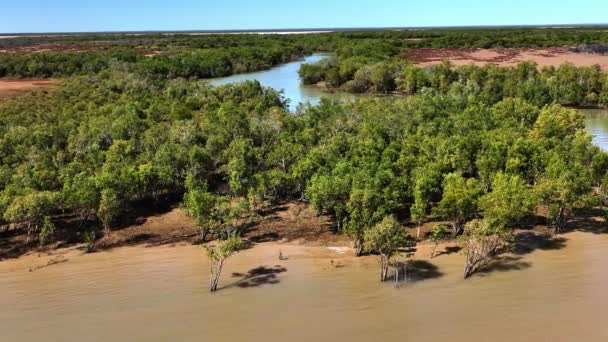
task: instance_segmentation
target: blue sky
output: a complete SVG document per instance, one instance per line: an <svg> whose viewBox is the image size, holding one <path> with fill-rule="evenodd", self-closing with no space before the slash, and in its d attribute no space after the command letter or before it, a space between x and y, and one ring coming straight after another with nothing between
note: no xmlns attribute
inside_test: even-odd
<svg viewBox="0 0 608 342"><path fill-rule="evenodd" d="M324 0L145 0L0 0L0 32L62 32L93 31L169 30L275 29L292 28L349 27L441 26L492 25L608 23L608 0L512 0L508 1L494 0Z"/></svg>

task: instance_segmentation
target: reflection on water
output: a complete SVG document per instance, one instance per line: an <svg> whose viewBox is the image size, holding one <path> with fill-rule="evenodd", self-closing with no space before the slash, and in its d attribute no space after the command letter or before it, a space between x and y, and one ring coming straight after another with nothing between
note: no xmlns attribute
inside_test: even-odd
<svg viewBox="0 0 608 342"><path fill-rule="evenodd" d="M607 235L574 232L555 245L539 244L534 248L525 248L485 273L466 281L462 280L462 255L457 253L411 264L419 271L410 273L410 283L398 289L378 282L376 258L372 257L359 259L348 257L341 261L344 267L333 267L329 257L313 257L320 248L281 245L281 249L290 259L281 261L277 258L279 247L265 244L238 254L229 260L218 293L207 293L208 264L200 247L129 248L83 256L71 257L69 262L30 273L22 260L0 262L0 327L3 341L246 341L443 341L608 341L608 329L604 316L608 301Z"/></svg>
<svg viewBox="0 0 608 342"><path fill-rule="evenodd" d="M586 128L589 135L591 135L594 143L605 151L608 151L608 110L584 110L585 115L586 119Z"/></svg>

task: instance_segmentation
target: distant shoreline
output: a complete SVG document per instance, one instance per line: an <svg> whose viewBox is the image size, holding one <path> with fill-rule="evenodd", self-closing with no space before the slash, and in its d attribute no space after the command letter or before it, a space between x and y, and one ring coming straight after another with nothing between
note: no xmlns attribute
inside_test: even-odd
<svg viewBox="0 0 608 342"><path fill-rule="evenodd" d="M304 34L319 33L342 32L367 31L413 30L448 29L474 29L493 28L497 29L532 28L545 29L587 27L608 27L608 23L591 23L589 24L574 24L520 25L482 25L460 26L424 26L382 27L347 27L325 28L295 28L273 29L244 29L222 30L165 30L131 31L94 31L72 32L24 32L20 33L10 32L0 32L0 39L5 38L25 37L32 36L61 36L102 34L131 35L160 34L208 35L217 34Z"/></svg>
<svg viewBox="0 0 608 342"><path fill-rule="evenodd" d="M226 35L249 34L257 34L262 35L275 34L279 35L298 34L315 34L337 32L328 30L321 31L313 30L306 31L255 31L213 32L137 32L94 32L72 33L45 33L23 34L0 34L0 39L10 39L24 37L47 37L51 36L56 37L64 37L68 36L105 34L110 35L120 35L137 36L150 34L171 35L189 35L193 36L202 35Z"/></svg>

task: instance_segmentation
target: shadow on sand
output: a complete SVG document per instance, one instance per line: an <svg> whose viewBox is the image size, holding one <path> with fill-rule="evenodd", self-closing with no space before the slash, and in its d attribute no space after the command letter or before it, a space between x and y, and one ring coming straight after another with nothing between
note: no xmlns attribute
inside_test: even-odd
<svg viewBox="0 0 608 342"><path fill-rule="evenodd" d="M596 234L604 234L608 233L608 223L604 217L605 213L603 209L599 208L590 208L588 209L583 209L577 211L575 216L568 222L569 230L579 231Z"/></svg>
<svg viewBox="0 0 608 342"><path fill-rule="evenodd" d="M436 252L434 256L434 258L436 258L445 255L449 255L453 254L458 253L462 250L462 247L458 246L448 246L442 251Z"/></svg>
<svg viewBox="0 0 608 342"><path fill-rule="evenodd" d="M511 250L512 253L516 255L524 255L529 254L537 250L558 250L566 247L566 243L567 239L549 234L543 234L531 232L522 232L515 235Z"/></svg>
<svg viewBox="0 0 608 342"><path fill-rule="evenodd" d="M509 252L513 255L499 255L486 266L480 269L475 273L479 276L483 276L493 272L504 272L522 270L532 267L532 262L522 260L524 256L538 250L542 250L546 251L553 250L559 250L565 247L567 239L549 234L545 233L525 232L521 232L515 235Z"/></svg>
<svg viewBox="0 0 608 342"><path fill-rule="evenodd" d="M400 269L399 282L408 283L418 282L442 277L445 273L440 272L438 267L429 261L423 260L406 260L408 261L395 263L393 269L392 275L388 277L387 282L394 282L396 274L394 270L396 268ZM402 270L407 270L407 279L405 279L405 274Z"/></svg>
<svg viewBox="0 0 608 342"><path fill-rule="evenodd" d="M232 277L240 279L233 283L222 288L224 289L233 287L244 288L252 288L261 286L278 284L280 281L278 275L287 272L286 268L280 265L272 267L261 266L250 270L245 274L239 273L233 273Z"/></svg>
<svg viewBox="0 0 608 342"><path fill-rule="evenodd" d="M490 264L478 270L475 274L475 276L484 276L489 274L493 272L504 272L520 270L526 269L531 267L533 265L531 263L526 261L522 261L523 257L519 256L499 256L494 259Z"/></svg>

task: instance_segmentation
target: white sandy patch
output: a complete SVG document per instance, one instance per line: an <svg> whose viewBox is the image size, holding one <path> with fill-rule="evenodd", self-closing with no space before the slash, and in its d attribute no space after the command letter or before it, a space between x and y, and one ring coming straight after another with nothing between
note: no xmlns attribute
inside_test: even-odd
<svg viewBox="0 0 608 342"><path fill-rule="evenodd" d="M346 254L350 249L351 248L345 247L326 247L330 250L339 254Z"/></svg>

